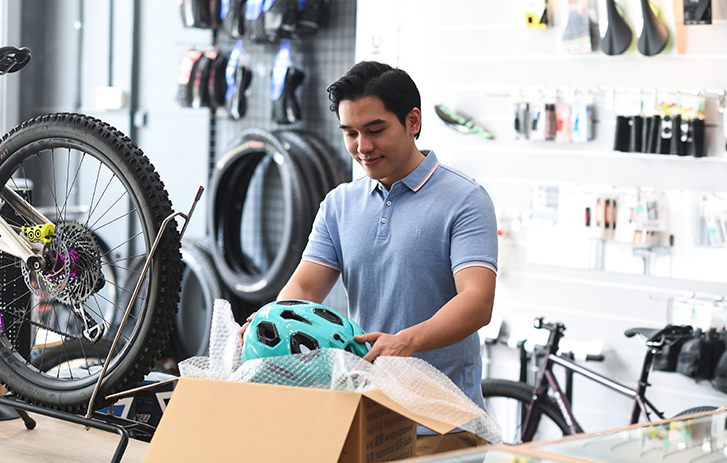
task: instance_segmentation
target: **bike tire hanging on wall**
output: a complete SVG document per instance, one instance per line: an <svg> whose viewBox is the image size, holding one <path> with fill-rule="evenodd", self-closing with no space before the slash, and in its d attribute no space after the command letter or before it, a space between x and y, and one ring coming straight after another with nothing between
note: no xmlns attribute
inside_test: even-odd
<svg viewBox="0 0 727 463"><path fill-rule="evenodd" d="M221 156L214 169L210 185L210 205L208 209L209 229L215 245L212 252L215 264L222 280L235 295L246 302L261 305L274 300L297 266L307 241L318 205L327 191L335 185L340 176L326 174L327 169L334 170L333 164L320 152L321 148L305 142L305 138L294 134L278 132L274 134L260 129L247 129L233 142L230 149Z"/></svg>

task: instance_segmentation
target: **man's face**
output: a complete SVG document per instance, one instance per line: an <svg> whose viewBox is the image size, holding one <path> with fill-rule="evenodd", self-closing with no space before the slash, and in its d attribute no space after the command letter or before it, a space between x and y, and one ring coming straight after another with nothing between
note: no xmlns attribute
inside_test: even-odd
<svg viewBox="0 0 727 463"><path fill-rule="evenodd" d="M394 113L386 110L381 100L373 95L353 100L344 100L340 102L338 112L341 129L344 135L344 142L348 151L361 166L369 177L380 181L388 188L414 170L423 159L414 142L414 136L419 130L421 115L418 109L413 109L406 118L406 126L402 125Z"/></svg>

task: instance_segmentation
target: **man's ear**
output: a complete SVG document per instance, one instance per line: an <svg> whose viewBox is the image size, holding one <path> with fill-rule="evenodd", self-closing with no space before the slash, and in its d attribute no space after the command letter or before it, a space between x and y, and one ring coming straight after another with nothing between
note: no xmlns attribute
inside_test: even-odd
<svg viewBox="0 0 727 463"><path fill-rule="evenodd" d="M422 118L421 111L417 108L413 108L406 117L406 126L409 133L413 136L420 132L421 128L421 124Z"/></svg>

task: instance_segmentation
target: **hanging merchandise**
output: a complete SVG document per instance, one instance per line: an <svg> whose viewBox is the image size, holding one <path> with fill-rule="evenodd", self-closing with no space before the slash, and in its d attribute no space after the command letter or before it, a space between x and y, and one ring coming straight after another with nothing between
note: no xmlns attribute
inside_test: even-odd
<svg viewBox="0 0 727 463"><path fill-rule="evenodd" d="M529 0L526 2L525 11L526 27L533 29L546 29L549 24L549 17L548 0Z"/></svg>
<svg viewBox="0 0 727 463"><path fill-rule="evenodd" d="M582 102L575 102L571 107L571 142L576 143L584 143L593 140L593 110L590 104Z"/></svg>
<svg viewBox="0 0 727 463"><path fill-rule="evenodd" d="M209 96L209 90L208 81L212 59L207 53L203 53L199 58L192 74L192 108L208 107L210 105Z"/></svg>
<svg viewBox="0 0 727 463"><path fill-rule="evenodd" d="M272 116L274 121L279 124L291 124L300 120L302 117L298 103L295 96L295 89L303 82L305 75L303 71L294 66L291 57L291 45L289 40L281 40L281 45L275 60L271 80L271 90L270 97L273 102L273 111Z"/></svg>
<svg viewBox="0 0 727 463"><path fill-rule="evenodd" d="M229 59L228 55L216 49L214 52L208 52L207 54L211 59L208 78L207 80L208 106L214 109L220 107L224 107L225 103L225 98L227 90L227 85L225 73L227 64Z"/></svg>
<svg viewBox="0 0 727 463"><path fill-rule="evenodd" d="M555 142L560 143L571 143L571 104L562 102L555 105L556 121L556 127Z"/></svg>
<svg viewBox="0 0 727 463"><path fill-rule="evenodd" d="M245 6L245 18L247 25L247 30L250 40L257 42L266 41L265 28L263 11L265 6L270 9L271 1L257 0L247 0Z"/></svg>
<svg viewBox="0 0 727 463"><path fill-rule="evenodd" d="M197 64L203 53L202 51L196 50L186 50L183 54L177 77L178 90L177 97L177 102L184 107L192 107L193 101L194 71Z"/></svg>
<svg viewBox="0 0 727 463"><path fill-rule="evenodd" d="M679 152L676 154L688 155L696 157L702 157L706 156L705 138L705 126L704 113L706 101L704 97L700 97L691 95L680 95L680 143L686 147L683 153Z"/></svg>
<svg viewBox="0 0 727 463"><path fill-rule="evenodd" d="M249 60L243 49L243 41L239 39L231 53L225 69L225 77L227 84L227 90L225 96L225 106L230 117L235 120L242 118L246 112L246 91L250 84L252 77L252 73Z"/></svg>
<svg viewBox="0 0 727 463"><path fill-rule="evenodd" d="M593 51L594 47L594 36L593 32L594 24L591 19L591 11L593 10L589 5L589 0L568 0L568 21L563 36L563 46L566 51L572 53L589 53Z"/></svg>
<svg viewBox="0 0 727 463"><path fill-rule="evenodd" d="M652 56L658 54L665 48L669 38L669 32L666 26L654 11L655 7L651 4L650 0L641 0L641 5L643 20L643 26L641 34L638 41L638 49L640 53L646 56Z"/></svg>
<svg viewBox="0 0 727 463"><path fill-rule="evenodd" d="M298 8L298 16L296 24L295 35L301 37L315 35L325 20L329 5L330 0L300 0Z"/></svg>
<svg viewBox="0 0 727 463"><path fill-rule="evenodd" d="M614 150L625 152L642 152L644 145L643 139L644 131L643 102L641 94L627 93L619 93L614 94L614 108L617 115L614 142Z"/></svg>
<svg viewBox="0 0 727 463"><path fill-rule="evenodd" d="M546 103L541 100L531 103L530 117L528 125L529 133L529 139L533 141L545 141L547 130Z"/></svg>
<svg viewBox="0 0 727 463"><path fill-rule="evenodd" d="M614 0L606 0L608 19L608 26L601 43L601 47L604 53L608 55L619 55L627 50L631 43L633 35L631 29L625 21L619 11L619 7Z"/></svg>
<svg viewBox="0 0 727 463"><path fill-rule="evenodd" d="M712 0L683 0L683 16L685 25L707 25L712 24Z"/></svg>
<svg viewBox="0 0 727 463"><path fill-rule="evenodd" d="M288 39L293 37L297 20L298 0L265 0L263 8L265 37L267 41L274 42L279 39Z"/></svg>
<svg viewBox="0 0 727 463"><path fill-rule="evenodd" d="M675 124L675 117L679 114L678 103L678 95L671 93L663 93L658 96L656 108L659 123L656 129L656 141L652 152L659 154L669 154L672 148L672 139L675 131L679 126Z"/></svg>
<svg viewBox="0 0 727 463"><path fill-rule="evenodd" d="M211 5L209 0L180 0L179 3L182 20L185 27L205 28L209 28L213 26L212 10L215 7Z"/></svg>
<svg viewBox="0 0 727 463"><path fill-rule="evenodd" d="M222 27L231 37L239 39L243 37L245 32L245 10L246 4L245 0L221 0L220 18L222 19Z"/></svg>
<svg viewBox="0 0 727 463"><path fill-rule="evenodd" d="M486 130L485 128L466 117L450 109L444 105L435 105L435 111L439 118L448 126L461 133L466 134L476 133L487 139L492 139L494 138L493 134Z"/></svg>
<svg viewBox="0 0 727 463"><path fill-rule="evenodd" d="M525 101L519 101L514 104L514 121L515 139L527 139L529 134L529 103Z"/></svg>

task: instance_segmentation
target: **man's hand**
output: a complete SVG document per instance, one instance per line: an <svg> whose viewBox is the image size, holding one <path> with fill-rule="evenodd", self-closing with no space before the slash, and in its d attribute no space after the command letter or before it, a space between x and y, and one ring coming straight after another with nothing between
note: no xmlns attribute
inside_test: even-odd
<svg viewBox="0 0 727 463"><path fill-rule="evenodd" d="M416 349L413 344L411 339L405 334L401 332L395 335L378 332L374 332L361 335L354 336L354 340L361 343L365 342L374 343L369 352L362 359L371 362L380 356L397 356L408 357L415 353Z"/></svg>
<svg viewBox="0 0 727 463"><path fill-rule="evenodd" d="M246 321L241 327L238 331L238 336L242 345L244 345L244 334L246 331L250 323L257 312L258 311L254 311L246 320Z"/></svg>

